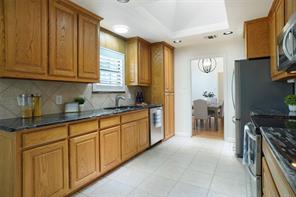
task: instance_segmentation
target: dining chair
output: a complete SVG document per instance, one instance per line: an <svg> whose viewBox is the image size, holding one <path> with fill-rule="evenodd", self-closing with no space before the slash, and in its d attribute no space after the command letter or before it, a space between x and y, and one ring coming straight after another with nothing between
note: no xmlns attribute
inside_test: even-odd
<svg viewBox="0 0 296 197"><path fill-rule="evenodd" d="M208 122L209 115L208 112L208 104L206 100L198 99L193 102L193 110L194 124L194 128L196 131L196 127L199 120L201 120L205 122L207 126Z"/></svg>

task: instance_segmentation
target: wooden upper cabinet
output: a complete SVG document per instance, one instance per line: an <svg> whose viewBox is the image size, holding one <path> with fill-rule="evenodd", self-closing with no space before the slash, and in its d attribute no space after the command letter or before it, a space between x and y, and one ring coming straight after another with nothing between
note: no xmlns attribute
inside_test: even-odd
<svg viewBox="0 0 296 197"><path fill-rule="evenodd" d="M287 23L289 19L296 11L296 0L285 0L285 23Z"/></svg>
<svg viewBox="0 0 296 197"><path fill-rule="evenodd" d="M138 135L137 122L135 121L136 122L132 122L122 125L121 128L121 134L122 132L121 139L121 148L122 154L121 152L122 158L122 160L125 161L138 153Z"/></svg>
<svg viewBox="0 0 296 197"><path fill-rule="evenodd" d="M50 17L49 24L49 35L50 33L49 42L50 46L49 57L49 74L54 76L63 77L68 77L75 78L77 75L77 28L77 24L78 16L76 10L67 4L62 3L57 0L51 0L50 2L49 13Z"/></svg>
<svg viewBox="0 0 296 197"><path fill-rule="evenodd" d="M48 14L48 0L38 0L34 1L30 0L4 0L5 20L6 57L6 61L1 70L1 75L6 75L3 73L8 73L13 76L18 74L22 74L25 76L35 76L31 74L41 75L45 75L47 71L48 58L47 57L48 50L47 46L48 42L48 30L47 26ZM3 50L1 49L1 54Z"/></svg>
<svg viewBox="0 0 296 197"><path fill-rule="evenodd" d="M121 131L120 126L116 126L118 127L114 127L100 131L100 160L101 172L105 172L112 169L121 163Z"/></svg>
<svg viewBox="0 0 296 197"><path fill-rule="evenodd" d="M99 42L98 37L99 21L92 18L84 14L79 14L79 31L78 54L79 52L78 59L78 65L79 63L78 72L78 77L82 78L93 79L98 81L99 79L98 70L99 72L99 59L98 61L99 53L99 48L98 50Z"/></svg>
<svg viewBox="0 0 296 197"><path fill-rule="evenodd" d="M151 74L150 53L150 43L146 41L141 38L135 37L137 38L132 38L127 41L127 45L126 76L126 85L135 86L149 86L151 83Z"/></svg>
<svg viewBox="0 0 296 197"><path fill-rule="evenodd" d="M276 20L275 18L276 30L276 41L278 40L278 36L282 33L282 30L285 24L285 1L283 0L279 0L277 5L275 9L275 14Z"/></svg>
<svg viewBox="0 0 296 197"><path fill-rule="evenodd" d="M139 80L139 84L146 85L150 85L151 81L151 72L150 55L150 43L144 41L140 41L139 44L139 74L138 78Z"/></svg>
<svg viewBox="0 0 296 197"><path fill-rule="evenodd" d="M29 150L23 152L23 191L23 197L58 197L66 195L68 191L68 182L69 178L68 169L68 146L67 141L62 141Z"/></svg>
<svg viewBox="0 0 296 197"><path fill-rule="evenodd" d="M261 18L245 22L244 27L245 47L246 55L248 59L257 58L268 57L270 56L269 29L269 21L268 17L263 17L265 18Z"/></svg>
<svg viewBox="0 0 296 197"><path fill-rule="evenodd" d="M92 180L98 176L100 172L99 163L99 139L98 132L92 133L77 137L70 139L70 178L71 176L70 185L71 189L75 189L87 183Z"/></svg>
<svg viewBox="0 0 296 197"><path fill-rule="evenodd" d="M174 63L173 65L174 58L173 53L173 49L167 46L164 46L164 72L165 92L174 92Z"/></svg>

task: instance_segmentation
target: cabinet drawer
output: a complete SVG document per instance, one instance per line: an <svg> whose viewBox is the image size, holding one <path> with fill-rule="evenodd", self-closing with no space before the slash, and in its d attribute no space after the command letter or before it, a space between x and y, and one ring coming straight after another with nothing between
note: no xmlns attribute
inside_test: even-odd
<svg viewBox="0 0 296 197"><path fill-rule="evenodd" d="M59 127L51 128L39 130L40 131L35 131L30 133L26 133L22 135L22 144L23 148L26 148L51 142L67 138L67 127L65 126L61 126Z"/></svg>
<svg viewBox="0 0 296 197"><path fill-rule="evenodd" d="M120 116L112 116L114 117L105 118L101 119L100 122L100 129L109 128L109 127L116 126L120 124Z"/></svg>
<svg viewBox="0 0 296 197"><path fill-rule="evenodd" d="M74 124L69 126L70 131L69 132L70 137L71 137L83 134L88 133L95 131L99 130L98 129L98 121L96 120L92 120L94 121L90 121Z"/></svg>
<svg viewBox="0 0 296 197"><path fill-rule="evenodd" d="M139 112L134 112L126 114L121 116L121 119L122 123L125 123L141 119L148 117L148 110L144 110Z"/></svg>

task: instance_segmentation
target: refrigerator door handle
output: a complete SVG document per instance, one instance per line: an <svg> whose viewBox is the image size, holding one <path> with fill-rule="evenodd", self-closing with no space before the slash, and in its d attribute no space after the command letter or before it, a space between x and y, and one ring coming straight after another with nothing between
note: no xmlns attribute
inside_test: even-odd
<svg viewBox="0 0 296 197"><path fill-rule="evenodd" d="M235 116L232 117L232 122L235 123L236 123L236 119L237 120Z"/></svg>
<svg viewBox="0 0 296 197"><path fill-rule="evenodd" d="M236 108L235 103L234 94L234 90L235 80L234 82L235 74L235 70L233 70L232 77L231 92L232 98L232 102L234 109Z"/></svg>

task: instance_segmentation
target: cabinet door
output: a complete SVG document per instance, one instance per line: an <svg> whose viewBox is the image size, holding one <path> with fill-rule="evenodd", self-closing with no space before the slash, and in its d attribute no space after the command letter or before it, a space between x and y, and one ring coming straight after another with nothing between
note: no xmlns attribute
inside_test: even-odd
<svg viewBox="0 0 296 197"><path fill-rule="evenodd" d="M93 133L70 139L70 178L71 176L70 185L71 189L75 189L92 180L98 176L100 171L99 168L99 139L98 132Z"/></svg>
<svg viewBox="0 0 296 197"><path fill-rule="evenodd" d="M99 54L98 45L99 47L98 36L99 36L98 31L99 25L98 27L99 21L95 20L90 17L89 16L80 14L79 17L79 57L78 55L79 62L78 73L78 77L96 80L98 81L99 79L98 73L99 69L99 62L98 60Z"/></svg>
<svg viewBox="0 0 296 197"><path fill-rule="evenodd" d="M6 45L6 58L5 71L22 74L27 73L34 74L45 75L47 71L48 60L47 56L48 42L48 30L47 26L48 14L48 0L4 0L5 17Z"/></svg>
<svg viewBox="0 0 296 197"><path fill-rule="evenodd" d="M269 29L269 21L267 17L263 17L265 18L256 19L245 23L245 36L246 54L248 59L253 58L257 58L266 57L270 56Z"/></svg>
<svg viewBox="0 0 296 197"><path fill-rule="evenodd" d="M278 197L280 196L277 189L271 174L265 159L263 156L262 161L262 186L263 196L270 197Z"/></svg>
<svg viewBox="0 0 296 197"><path fill-rule="evenodd" d="M270 47L271 65L271 76L273 76L277 75L279 71L278 72L277 65L276 48L277 44L276 35L276 20L275 13L273 13L270 17Z"/></svg>
<svg viewBox="0 0 296 197"><path fill-rule="evenodd" d="M122 155L122 160L124 161L132 157L137 154L138 150L138 134L137 123L136 121L134 122L128 123L121 126L121 131L122 135L121 137Z"/></svg>
<svg viewBox="0 0 296 197"><path fill-rule="evenodd" d="M51 0L49 10L50 14L49 25L50 38L49 64L49 73L54 76L61 77L66 77L75 78L77 75L77 28L77 14L75 10L70 6L66 4L62 3L58 3L58 0Z"/></svg>
<svg viewBox="0 0 296 197"><path fill-rule="evenodd" d="M278 37L280 35L285 24L285 1L283 0L279 0L275 10L276 24L276 41Z"/></svg>
<svg viewBox="0 0 296 197"><path fill-rule="evenodd" d="M174 134L174 94L172 93L166 93L165 96L164 112L165 116L165 138L167 139L173 136Z"/></svg>
<svg viewBox="0 0 296 197"><path fill-rule="evenodd" d="M290 17L295 13L296 9L296 0L285 0L285 23L287 23Z"/></svg>
<svg viewBox="0 0 296 197"><path fill-rule="evenodd" d="M23 152L23 197L58 197L63 196L67 193L68 187L68 148L67 141L63 141L28 150Z"/></svg>
<svg viewBox="0 0 296 197"><path fill-rule="evenodd" d="M165 91L168 92L173 92L174 90L174 78L173 57L173 50L170 48L166 46L164 46L164 66L165 84Z"/></svg>
<svg viewBox="0 0 296 197"><path fill-rule="evenodd" d="M150 54L150 44L146 42L140 40L139 43L139 66L138 64L139 74L138 78L139 80L139 84L147 86L151 84L151 73Z"/></svg>
<svg viewBox="0 0 296 197"><path fill-rule="evenodd" d="M138 85L138 43L137 39L133 38L133 39L128 40L126 45L127 45L126 65L125 69L126 79L126 85Z"/></svg>
<svg viewBox="0 0 296 197"><path fill-rule="evenodd" d="M121 163L121 140L120 142L121 135L121 131L119 126L113 128L102 130L100 132L100 153L101 159L100 161L101 171L104 172L109 170Z"/></svg>
<svg viewBox="0 0 296 197"><path fill-rule="evenodd" d="M139 136L139 143L138 141L139 145L138 150L139 152L144 150L148 148L150 144L149 139L149 123L148 118L140 120L137 123L138 132Z"/></svg>

